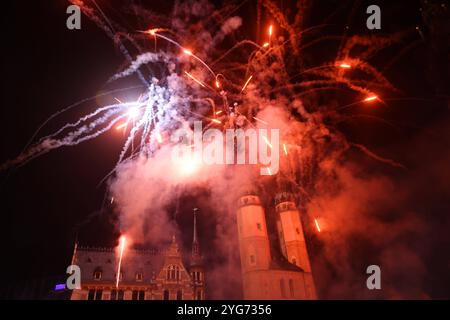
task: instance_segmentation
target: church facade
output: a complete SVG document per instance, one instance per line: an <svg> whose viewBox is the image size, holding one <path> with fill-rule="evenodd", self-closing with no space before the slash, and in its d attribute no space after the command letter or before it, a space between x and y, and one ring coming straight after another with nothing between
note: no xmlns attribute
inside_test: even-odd
<svg viewBox="0 0 450 320"><path fill-rule="evenodd" d="M281 259L274 259L272 252L274 247L270 242L265 211L257 192L250 190L240 197L238 205L237 218L244 300L290 300L317 299L316 292L299 211L296 206L293 194L286 192L279 193L275 198L275 216L277 235L279 241L278 250L282 254Z"/></svg>

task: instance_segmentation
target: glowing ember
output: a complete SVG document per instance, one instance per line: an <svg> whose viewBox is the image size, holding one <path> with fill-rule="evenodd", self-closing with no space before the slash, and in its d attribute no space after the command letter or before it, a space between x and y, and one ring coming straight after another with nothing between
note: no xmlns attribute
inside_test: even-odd
<svg viewBox="0 0 450 320"><path fill-rule="evenodd" d="M191 56L192 55L193 55L192 51L188 49L183 49L183 52L186 54Z"/></svg>
<svg viewBox="0 0 450 320"><path fill-rule="evenodd" d="M263 47L268 47L269 45L269 43L267 42L263 44Z"/></svg>
<svg viewBox="0 0 450 320"><path fill-rule="evenodd" d="M319 233L321 232L321 229L317 219L315 218L314 220L316 228Z"/></svg>
<svg viewBox="0 0 450 320"><path fill-rule="evenodd" d="M116 130L120 131L121 130L127 127L128 123L126 122L121 124L117 126L116 125Z"/></svg>
<svg viewBox="0 0 450 320"><path fill-rule="evenodd" d="M370 96L365 99L364 98L364 102L369 102L374 101L378 99L378 96L374 95L372 96Z"/></svg>
<svg viewBox="0 0 450 320"><path fill-rule="evenodd" d="M156 138L159 144L161 144L163 141L163 139L160 132L157 132L156 134Z"/></svg>
<svg viewBox="0 0 450 320"><path fill-rule="evenodd" d="M352 66L350 64L346 63L342 63L338 66L341 68L346 69L350 69Z"/></svg>
<svg viewBox="0 0 450 320"><path fill-rule="evenodd" d="M151 29L147 31L150 35L155 36L157 31L159 30L156 28L155 29Z"/></svg>
<svg viewBox="0 0 450 320"><path fill-rule="evenodd" d="M287 147L286 144L283 144L283 149L286 156L288 155Z"/></svg>
<svg viewBox="0 0 450 320"><path fill-rule="evenodd" d="M139 108L137 107L133 107L128 111L128 115L130 119L136 119L138 117L139 113Z"/></svg>

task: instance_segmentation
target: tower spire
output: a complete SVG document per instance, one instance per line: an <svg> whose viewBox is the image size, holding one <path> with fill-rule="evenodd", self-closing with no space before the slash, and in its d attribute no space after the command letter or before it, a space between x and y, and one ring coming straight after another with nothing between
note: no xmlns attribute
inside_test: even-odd
<svg viewBox="0 0 450 320"><path fill-rule="evenodd" d="M194 258L198 258L200 255L200 250L198 238L197 227L197 214L198 208L194 208L194 218L193 233L192 252L192 257Z"/></svg>

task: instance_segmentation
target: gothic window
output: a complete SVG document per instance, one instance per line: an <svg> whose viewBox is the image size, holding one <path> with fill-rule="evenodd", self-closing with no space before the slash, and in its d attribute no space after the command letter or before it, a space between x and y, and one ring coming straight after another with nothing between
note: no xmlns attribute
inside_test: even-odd
<svg viewBox="0 0 450 320"><path fill-rule="evenodd" d="M112 290L111 293L110 300L116 300L117 298L117 290Z"/></svg>
<svg viewBox="0 0 450 320"><path fill-rule="evenodd" d="M300 234L300 232L299 228L296 228L296 233L299 234Z"/></svg>
<svg viewBox="0 0 450 320"><path fill-rule="evenodd" d="M94 280L98 280L97 281L101 280L102 276L102 270L100 268L96 268L93 275Z"/></svg>
<svg viewBox="0 0 450 320"><path fill-rule="evenodd" d="M171 265L169 265L167 271L167 279L170 280L174 280L179 281L181 277L181 274L179 266Z"/></svg>
<svg viewBox="0 0 450 320"><path fill-rule="evenodd" d="M90 289L88 293L88 300L94 300L95 296L95 291L94 289Z"/></svg>
<svg viewBox="0 0 450 320"><path fill-rule="evenodd" d="M102 300L102 298L103 290L97 290L95 294L95 300Z"/></svg>
<svg viewBox="0 0 450 320"><path fill-rule="evenodd" d="M119 290L118 292L118 296L117 300L123 300L124 298L124 292L123 290Z"/></svg>
<svg viewBox="0 0 450 320"><path fill-rule="evenodd" d="M164 290L164 294L163 299L165 300L169 300L169 291L168 290Z"/></svg>
<svg viewBox="0 0 450 320"><path fill-rule="evenodd" d="M137 272L135 278L137 282L142 282L143 280L143 273L141 272Z"/></svg>
<svg viewBox="0 0 450 320"><path fill-rule="evenodd" d="M137 290L133 290L132 293L132 300L137 300L138 298L138 291Z"/></svg>
<svg viewBox="0 0 450 320"><path fill-rule="evenodd" d="M183 291L179 290L177 292L177 300L182 300L182 292Z"/></svg>
<svg viewBox="0 0 450 320"><path fill-rule="evenodd" d="M141 300L145 300L145 291L141 290L140 292L139 290L139 295L138 299Z"/></svg>
<svg viewBox="0 0 450 320"><path fill-rule="evenodd" d="M280 286L281 296L284 298L286 298L286 292L285 283L284 279L280 279Z"/></svg>
<svg viewBox="0 0 450 320"><path fill-rule="evenodd" d="M294 297L294 281L291 279L289 279L289 284L290 296L293 297Z"/></svg>
<svg viewBox="0 0 450 320"><path fill-rule="evenodd" d="M257 223L257 228L258 230L262 230L262 228L261 223Z"/></svg>

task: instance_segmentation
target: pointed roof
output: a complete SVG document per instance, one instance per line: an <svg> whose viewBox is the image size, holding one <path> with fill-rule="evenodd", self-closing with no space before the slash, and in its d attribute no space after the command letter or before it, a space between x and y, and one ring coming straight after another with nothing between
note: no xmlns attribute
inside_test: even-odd
<svg viewBox="0 0 450 320"><path fill-rule="evenodd" d="M197 214L198 208L194 208L194 216L193 235L192 249L191 260L191 265L194 265L202 263L201 262L200 247L198 239L197 222Z"/></svg>

